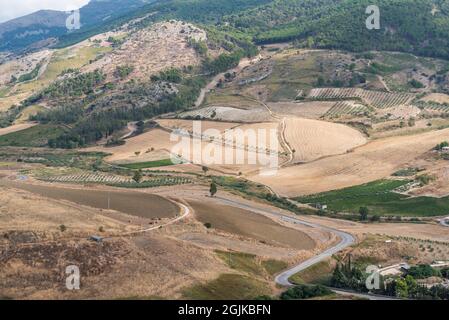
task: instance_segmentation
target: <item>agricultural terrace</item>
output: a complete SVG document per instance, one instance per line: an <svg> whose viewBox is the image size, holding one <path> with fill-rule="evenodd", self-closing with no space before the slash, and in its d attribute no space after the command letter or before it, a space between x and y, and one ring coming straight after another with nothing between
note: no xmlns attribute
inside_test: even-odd
<svg viewBox="0 0 449 320"><path fill-rule="evenodd" d="M323 118L333 118L343 116L361 116L369 114L371 110L366 106L359 103L354 102L350 101L340 101L335 103L332 108L327 111L323 116Z"/></svg>
<svg viewBox="0 0 449 320"><path fill-rule="evenodd" d="M307 98L313 100L346 100L357 99L370 106L381 109L394 107L395 106L410 104L415 97L415 94L403 93L392 93L366 90L358 88L316 88L311 90Z"/></svg>

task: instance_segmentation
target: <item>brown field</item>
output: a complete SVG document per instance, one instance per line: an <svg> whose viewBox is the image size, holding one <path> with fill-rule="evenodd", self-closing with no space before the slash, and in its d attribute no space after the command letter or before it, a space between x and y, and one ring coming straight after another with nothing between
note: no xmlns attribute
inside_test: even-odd
<svg viewBox="0 0 449 320"><path fill-rule="evenodd" d="M327 156L341 154L345 153L350 150L366 143L366 138L358 131L344 125L321 121L297 118L286 118L286 124L285 137L291 148L295 150L294 160L298 162L309 162Z"/></svg>
<svg viewBox="0 0 449 320"><path fill-rule="evenodd" d="M449 176L449 168L448 164L446 160L439 160L428 164L424 164L423 168L427 169L426 170L426 174L433 177L435 179L429 182L429 184L417 189L412 189L409 193L415 196L421 196L444 197L449 196L449 182L448 184Z"/></svg>
<svg viewBox="0 0 449 320"><path fill-rule="evenodd" d="M412 166L414 161L423 154L433 148L436 144L449 139L449 128L425 133L418 135L393 137L371 141L367 144L356 149L352 152L347 154L324 158L311 163L280 169L275 177L254 176L251 179L269 186L279 193L288 196L295 196L313 194L347 187L362 184L389 176L397 170L410 164Z"/></svg>
<svg viewBox="0 0 449 320"><path fill-rule="evenodd" d="M401 237L409 237L424 240L428 240L445 242L449 242L449 234L447 228L435 223L366 223L362 223L317 216L305 216L301 219L311 222L317 223L348 232L355 235L360 238L367 234L377 234L386 236Z"/></svg>
<svg viewBox="0 0 449 320"><path fill-rule="evenodd" d="M159 125L165 128L174 129L181 129L189 131L193 130L194 123L195 122L191 120L169 119L162 119L157 121ZM240 126L238 123L226 122L204 121L195 121L196 122L201 124L201 129L203 130L214 129L223 132L230 129Z"/></svg>
<svg viewBox="0 0 449 320"><path fill-rule="evenodd" d="M243 125L232 123L205 121L201 121L202 133L206 130L214 129L218 132L209 132L208 136L212 135L217 137L217 134L222 134L228 129L240 129L244 132L243 136L239 135L237 137L243 137L244 141L243 145L239 145L228 142L222 148L218 138L215 142L209 143L211 139L204 137L202 144L203 159L195 159L195 151L193 143L200 140L187 138L187 146L186 150L180 150L173 148L181 142L181 137L174 135L176 141L170 141L170 131L159 129L154 129L141 135L128 139L125 145L110 148L102 147L95 147L86 149L90 151L100 151L112 154L106 158L106 161L113 163L133 163L154 160L160 160L152 155L159 154L163 154L162 159L166 159L169 153L181 154L185 160L199 165L203 164L206 156L217 157L212 165L207 165L212 169L232 174L251 172L257 170L261 167L259 163L252 164L247 160L251 157L258 159L261 154L256 152L253 145L248 143L248 129L258 130L259 129L266 129L267 136L270 134L269 129L277 129L278 123L267 123L247 124ZM192 130L193 122L186 120L175 120L167 119L158 121L163 127L172 129L181 128L187 130ZM235 159L238 151L244 153L244 164L236 164ZM226 154L233 154L234 164L225 164L224 158ZM154 148L153 152L148 151ZM219 149L222 150L221 155ZM267 147L270 147L269 142ZM237 134L233 136L236 138Z"/></svg>
<svg viewBox="0 0 449 320"><path fill-rule="evenodd" d="M134 216L145 218L167 218L176 216L180 209L173 203L164 198L154 195L138 192L116 191L90 190L84 189L64 188L55 186L21 183L5 180L1 180L0 185L6 186L28 191L48 198L59 200L64 200L85 206L101 209L108 209L108 198L110 199L109 203L110 209L128 214Z"/></svg>
<svg viewBox="0 0 449 320"><path fill-rule="evenodd" d="M427 102L434 102L442 104L447 103L449 103L449 95L445 94L437 93L431 93L420 100Z"/></svg>
<svg viewBox="0 0 449 320"><path fill-rule="evenodd" d="M45 234L45 240L51 240L62 235L57 236L60 225L64 225L68 228L64 235L69 236L80 234L89 234L98 232L99 227L102 226L107 233L117 233L131 230L132 226L128 226L118 221L101 214L101 211L95 209L89 210L79 207L69 205L31 193L27 191L0 186L0 200L2 204L0 211L0 234L11 231L19 232L31 232L39 234ZM27 242L35 240L35 236L31 233Z"/></svg>
<svg viewBox="0 0 449 320"><path fill-rule="evenodd" d="M307 235L297 230L291 229L277 224L272 220L266 217L245 210L223 205L209 204L197 201L190 201L191 206L194 208L196 217L203 223L211 223L213 228L221 230L230 233L240 235L244 237L252 238L270 244L280 246L285 246L302 250L311 250L315 248L315 241Z"/></svg>

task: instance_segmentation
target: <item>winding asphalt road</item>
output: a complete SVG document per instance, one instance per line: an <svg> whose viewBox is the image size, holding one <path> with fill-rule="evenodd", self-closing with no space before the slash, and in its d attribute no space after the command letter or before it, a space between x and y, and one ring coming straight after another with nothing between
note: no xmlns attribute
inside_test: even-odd
<svg viewBox="0 0 449 320"><path fill-rule="evenodd" d="M257 213L266 214L280 218L284 221L294 224L298 224L327 231L333 233L341 239L339 243L323 252L279 274L275 279L276 283L283 286L294 286L288 279L293 275L310 267L328 258L342 250L354 244L356 239L351 234L332 228L318 224L304 221L300 219L274 211L274 210L255 208L246 204L231 200L219 197L215 197L221 202L236 207Z"/></svg>
<svg viewBox="0 0 449 320"><path fill-rule="evenodd" d="M225 204L242 209L244 209L255 213L272 215L290 223L297 224L319 229L333 233L341 239L339 243L334 246L315 256L281 273L275 278L275 282L279 285L287 287L294 286L289 280L291 276L308 268L328 258L342 250L352 245L356 242L354 237L350 234L333 228L314 223L307 222L297 218L277 212L273 210L255 208L246 204L220 197L216 197L214 198ZM397 298L379 295L361 293L348 290L333 288L328 288L336 293L343 296L348 296L371 300L397 300Z"/></svg>

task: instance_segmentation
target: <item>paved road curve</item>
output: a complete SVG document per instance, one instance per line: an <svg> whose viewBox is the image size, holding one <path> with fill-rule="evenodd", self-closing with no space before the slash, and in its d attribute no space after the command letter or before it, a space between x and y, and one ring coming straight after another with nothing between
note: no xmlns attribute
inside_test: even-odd
<svg viewBox="0 0 449 320"><path fill-rule="evenodd" d="M350 246L355 243L355 239L351 234L325 226L319 224L307 222L295 217L294 217L277 212L273 210L265 209L257 209L248 205L235 201L219 197L216 198L221 201L221 202L232 206L258 213L267 214L278 217L285 221L290 223L304 225L309 227L316 228L330 232L338 236L341 240L338 244L328 249L320 254L305 261L278 275L275 279L276 283L283 286L292 286L293 284L288 279L295 274L308 268L330 257L334 254Z"/></svg>
<svg viewBox="0 0 449 320"><path fill-rule="evenodd" d="M294 286L288 279L293 275L310 267L330 257L334 254L350 246L355 243L355 239L351 234L329 227L314 223L307 222L297 218L277 212L273 210L255 208L246 204L220 197L216 197L216 199L225 204L242 209L248 210L255 213L266 214L278 217L287 222L295 224L299 224L327 231L333 233L341 239L339 243L323 252L279 274L275 279L276 283L283 286ZM366 294L342 289L330 288L333 291L338 294L345 296L351 296L371 300L397 300L396 298L392 297L370 294Z"/></svg>

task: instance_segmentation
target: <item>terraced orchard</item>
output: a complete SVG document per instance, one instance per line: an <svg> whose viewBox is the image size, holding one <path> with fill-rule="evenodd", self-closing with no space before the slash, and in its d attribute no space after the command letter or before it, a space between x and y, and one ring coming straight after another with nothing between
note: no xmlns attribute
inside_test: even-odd
<svg viewBox="0 0 449 320"><path fill-rule="evenodd" d="M330 109L323 115L323 118L333 118L342 116L347 115L356 116L360 116L368 113L371 111L370 108L364 105L351 101L339 101Z"/></svg>
<svg viewBox="0 0 449 320"><path fill-rule="evenodd" d="M366 90L358 88L317 88L311 90L308 96L308 99L315 100L351 100L353 99L360 100L364 103L370 106L381 109L389 108L401 105L408 105L415 98L415 94L401 93L394 93L375 91Z"/></svg>

